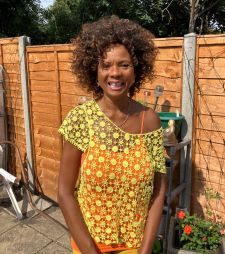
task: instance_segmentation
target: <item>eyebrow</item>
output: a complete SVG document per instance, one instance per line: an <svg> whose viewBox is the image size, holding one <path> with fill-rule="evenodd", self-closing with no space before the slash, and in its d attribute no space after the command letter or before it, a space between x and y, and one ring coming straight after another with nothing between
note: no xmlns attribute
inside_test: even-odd
<svg viewBox="0 0 225 254"><path fill-rule="evenodd" d="M117 62L120 63L124 63L124 62L133 64L132 61L133 60L127 59L123 59ZM103 59L102 58L99 62L100 64L103 63L112 63L109 61L107 61Z"/></svg>

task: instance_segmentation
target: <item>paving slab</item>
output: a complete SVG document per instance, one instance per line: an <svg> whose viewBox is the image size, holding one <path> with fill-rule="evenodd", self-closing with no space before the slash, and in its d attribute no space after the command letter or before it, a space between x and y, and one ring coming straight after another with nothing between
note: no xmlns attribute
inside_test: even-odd
<svg viewBox="0 0 225 254"><path fill-rule="evenodd" d="M9 254L15 253L18 254L32 254L36 253L52 242L53 241L49 239L42 234L30 227L21 223L20 223L4 233L0 235L0 253Z"/></svg>
<svg viewBox="0 0 225 254"><path fill-rule="evenodd" d="M50 244L44 248L40 251L39 251L35 254L71 254L71 251L68 250L64 248L57 244L57 243L54 242Z"/></svg>
<svg viewBox="0 0 225 254"><path fill-rule="evenodd" d="M68 233L65 233L63 236L58 239L57 238L57 243L63 247L69 250L71 251L69 252L72 252L70 240L70 237Z"/></svg>
<svg viewBox="0 0 225 254"><path fill-rule="evenodd" d="M55 206L53 206L51 207L45 211L47 213L52 217L61 223L65 226L67 227L63 216L61 211L59 207Z"/></svg>
<svg viewBox="0 0 225 254"><path fill-rule="evenodd" d="M70 242L70 238L68 232L63 227L41 215L33 211L28 207L26 215L22 220L18 220L15 216L13 209L10 202L1 202L0 205L0 253L5 254L10 254L14 253L19 254L62 254L71 254L72 252ZM63 216L60 209L57 205L46 202L39 202L40 199L36 199L41 206L40 209L59 222L65 226L66 224Z"/></svg>
<svg viewBox="0 0 225 254"><path fill-rule="evenodd" d="M30 227L41 233L48 238L52 240L55 240L59 238L64 235L66 231L61 227L55 223L51 221L40 215L36 216L31 220L24 223L30 226L28 227Z"/></svg>
<svg viewBox="0 0 225 254"><path fill-rule="evenodd" d="M19 224L19 221L14 217L13 217L1 208L0 211L0 235L5 232Z"/></svg>

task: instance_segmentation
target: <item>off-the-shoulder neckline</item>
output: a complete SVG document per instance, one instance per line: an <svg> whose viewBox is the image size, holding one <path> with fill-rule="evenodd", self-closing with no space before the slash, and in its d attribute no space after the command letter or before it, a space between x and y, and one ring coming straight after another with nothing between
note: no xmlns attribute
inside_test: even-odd
<svg viewBox="0 0 225 254"><path fill-rule="evenodd" d="M158 132L161 132L162 128L162 127L159 128L155 130L143 133L130 133L125 131L114 123L102 110L98 104L95 99L92 100L87 102L87 104L91 102L93 103L93 107L94 105L100 113L101 112L105 119L109 122L117 129L121 132L125 134L127 134L133 136L144 136L151 135Z"/></svg>

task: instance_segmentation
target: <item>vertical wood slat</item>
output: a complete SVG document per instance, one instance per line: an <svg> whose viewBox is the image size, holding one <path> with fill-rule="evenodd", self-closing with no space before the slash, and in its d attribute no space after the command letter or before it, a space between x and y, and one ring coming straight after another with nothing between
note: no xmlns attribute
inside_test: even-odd
<svg viewBox="0 0 225 254"><path fill-rule="evenodd" d="M62 122L62 118L61 101L60 84L60 77L59 79L60 73L59 66L58 55L58 51L55 50L54 52L55 60L55 68L56 66L55 71L56 77L57 93L57 101L58 117L58 122L60 123ZM59 142L60 155L62 153L63 141L62 135L60 135Z"/></svg>

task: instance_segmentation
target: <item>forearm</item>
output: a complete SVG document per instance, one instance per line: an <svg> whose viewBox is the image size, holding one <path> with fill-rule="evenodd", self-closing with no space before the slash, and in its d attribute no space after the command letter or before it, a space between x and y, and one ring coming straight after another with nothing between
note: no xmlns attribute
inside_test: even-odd
<svg viewBox="0 0 225 254"><path fill-rule="evenodd" d="M156 237L160 222L163 209L165 196L166 188L166 177L164 174L160 180L160 187L158 188L156 187L154 192L153 195L149 210L147 219L145 227L144 234L141 246L138 253L141 254L147 254L151 253L153 246Z"/></svg>
<svg viewBox="0 0 225 254"><path fill-rule="evenodd" d="M59 200L59 204L72 237L73 238L82 254L96 254L98 253L96 249L95 244L85 224L79 205L77 201L74 197L73 195L59 195L58 200Z"/></svg>

